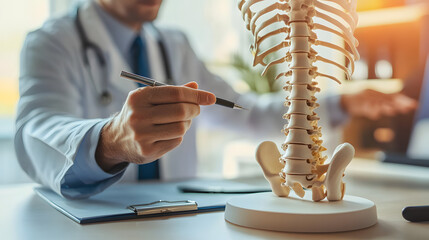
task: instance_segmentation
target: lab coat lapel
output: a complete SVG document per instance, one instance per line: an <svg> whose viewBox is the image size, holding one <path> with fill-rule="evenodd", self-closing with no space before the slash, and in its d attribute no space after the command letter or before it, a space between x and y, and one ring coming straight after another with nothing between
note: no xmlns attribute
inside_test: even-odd
<svg viewBox="0 0 429 240"><path fill-rule="evenodd" d="M119 77L122 70L129 71L131 69L122 56L110 37L108 32L95 9L94 3L91 2L82 7L81 14L81 20L84 28L89 39L100 47L106 60L106 73L101 73L94 68L91 68L93 76L97 76L99 77L94 77L98 84L103 84L103 78L107 78L109 83L114 85L116 89L118 89L125 94L136 88L136 84L134 82L125 80Z"/></svg>
<svg viewBox="0 0 429 240"><path fill-rule="evenodd" d="M178 46L171 39L165 31L159 30L156 32L159 34L158 38L161 42L163 45L165 49L166 60L169 67L170 68L165 71L170 71L171 77L170 81L171 80L174 85L179 85L182 83L178 80L179 76L180 64L178 64L178 56L175 56L175 51L174 51Z"/></svg>

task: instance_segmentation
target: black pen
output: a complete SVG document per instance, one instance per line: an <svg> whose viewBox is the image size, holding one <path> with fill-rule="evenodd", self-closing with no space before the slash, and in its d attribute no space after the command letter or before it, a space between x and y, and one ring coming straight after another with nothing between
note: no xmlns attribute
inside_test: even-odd
<svg viewBox="0 0 429 240"><path fill-rule="evenodd" d="M122 71L120 76L131 80L137 82L153 87L158 86L167 86L167 84L161 83L156 81L156 80L142 76L124 71ZM215 104L234 109L238 109L247 110L247 109L230 101L220 98L216 97L216 101Z"/></svg>
<svg viewBox="0 0 429 240"><path fill-rule="evenodd" d="M425 205L421 206L409 206L404 208L402 212L402 216L407 220L412 222L416 222L429 221L429 205L423 206Z"/></svg>

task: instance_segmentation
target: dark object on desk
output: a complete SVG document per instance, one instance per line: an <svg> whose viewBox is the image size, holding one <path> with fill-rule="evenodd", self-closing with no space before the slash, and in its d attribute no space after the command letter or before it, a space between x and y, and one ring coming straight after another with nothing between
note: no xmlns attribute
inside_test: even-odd
<svg viewBox="0 0 429 240"><path fill-rule="evenodd" d="M231 194L240 194L249 193L268 192L272 189L268 186L260 186L243 183L236 182L225 180L206 180L204 181L196 181L188 182L178 185L178 189L183 192L188 193L208 193Z"/></svg>
<svg viewBox="0 0 429 240"><path fill-rule="evenodd" d="M407 220L411 222L418 222L429 221L429 205L425 205L427 206L409 206L404 208L402 212L402 216Z"/></svg>
<svg viewBox="0 0 429 240"><path fill-rule="evenodd" d="M383 162L400 164L404 164L418 166L425 167L429 167L429 159L424 159L412 158L404 154L389 152L383 152L380 156L380 160Z"/></svg>

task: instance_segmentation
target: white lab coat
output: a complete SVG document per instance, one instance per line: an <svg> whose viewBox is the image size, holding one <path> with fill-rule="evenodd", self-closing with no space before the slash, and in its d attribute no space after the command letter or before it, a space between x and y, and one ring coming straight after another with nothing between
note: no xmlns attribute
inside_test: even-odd
<svg viewBox="0 0 429 240"><path fill-rule="evenodd" d="M82 23L89 39L101 48L107 63L106 70L100 67L92 51L88 51L93 81L91 79L83 61L81 45L74 22L74 18L70 16L49 21L40 29L28 34L21 54L20 95L16 127L15 145L17 156L22 167L30 177L60 194L61 181L75 159L77 150L86 133L96 124L107 119L114 113L120 111L129 92L137 87L132 81L122 79L118 76L122 70L131 71L129 67L111 40L106 29L90 3L81 8L80 14ZM160 162L161 178L170 180L195 176L197 167L196 142L196 129L201 120L212 124L223 125L244 133L252 132L258 136L278 134L284 123L280 116L285 110L282 105L282 98L263 97L258 99L251 96L240 96L225 82L208 72L202 62L196 57L184 35L175 30L161 30L175 83L180 85L190 81L197 81L201 89L209 90L218 96L235 101L252 109L248 111L236 111L218 106L203 107L200 115L195 120L185 136L182 144L164 156ZM108 91L113 95L113 102L106 106L101 105L99 99L101 86L107 84ZM151 62L152 67L158 66L163 62Z"/></svg>

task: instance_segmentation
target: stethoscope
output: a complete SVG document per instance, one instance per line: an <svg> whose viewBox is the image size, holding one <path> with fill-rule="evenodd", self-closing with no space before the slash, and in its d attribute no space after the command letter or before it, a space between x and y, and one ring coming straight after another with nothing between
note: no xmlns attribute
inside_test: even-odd
<svg viewBox="0 0 429 240"><path fill-rule="evenodd" d="M75 23L82 46L82 55L84 64L89 74L91 80L94 85L95 89L98 89L96 82L91 72L91 67L87 52L92 49L96 56L98 64L102 68L105 75L107 75L106 60L100 47L93 42L88 38L81 22L79 12L80 8L78 7L76 10ZM152 26L156 33L158 45L161 52L162 57L165 68L165 72L168 84L173 84L173 83L170 65L167 56L167 54L162 35L156 27L152 23ZM106 106L110 104L113 99L112 94L108 91L107 86L108 77L106 76L103 77L104 84L102 84L101 89L98 90L99 98L101 105Z"/></svg>

